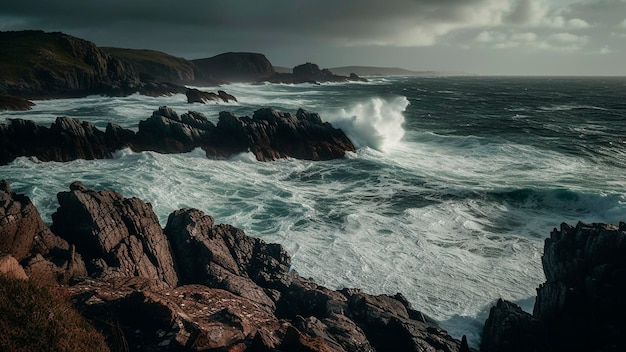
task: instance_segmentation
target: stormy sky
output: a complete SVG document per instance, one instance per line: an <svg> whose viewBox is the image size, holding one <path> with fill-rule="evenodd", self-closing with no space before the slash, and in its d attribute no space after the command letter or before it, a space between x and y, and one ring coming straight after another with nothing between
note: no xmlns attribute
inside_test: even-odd
<svg viewBox="0 0 626 352"><path fill-rule="evenodd" d="M548 75L626 75L626 0L308 0L269 0L265 1L221 0L62 0L0 0L0 30L42 29L48 31L60 31L92 41L101 46L154 49L190 59L208 57L227 51L247 51L264 53L274 65L291 67L308 61L327 67L350 65L364 65L481 74Z"/></svg>

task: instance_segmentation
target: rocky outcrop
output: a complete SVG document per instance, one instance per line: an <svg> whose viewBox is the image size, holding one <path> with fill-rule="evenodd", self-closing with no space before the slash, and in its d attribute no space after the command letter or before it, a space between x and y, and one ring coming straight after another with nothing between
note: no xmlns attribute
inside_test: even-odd
<svg viewBox="0 0 626 352"><path fill-rule="evenodd" d="M533 314L524 313L512 303L500 302L492 308L484 329L481 347L482 351L592 351L617 351L626 350L626 342L623 337L626 333L626 325L623 318L626 313L626 267L626 224L622 223L618 226L603 224L590 224L578 223L576 228L562 223L560 230L555 229L546 241L542 261L547 281L539 287Z"/></svg>
<svg viewBox="0 0 626 352"><path fill-rule="evenodd" d="M203 114L195 112L186 113L179 116L175 111L170 108L163 106L153 113L150 118L139 123L139 130L136 135L136 138L131 143L133 149L137 152L147 150L156 151L162 153L175 153L188 152L207 143L215 127Z"/></svg>
<svg viewBox="0 0 626 352"><path fill-rule="evenodd" d="M129 277L138 276L157 279L170 287L176 287L179 281L168 242L150 205L137 198L125 198L115 192L91 190L79 182L75 182L70 185L70 191L57 193L57 197L60 206L52 216L53 223L52 230L69 242L74 244L86 262L89 275L93 277Z"/></svg>
<svg viewBox="0 0 626 352"><path fill-rule="evenodd" d="M26 111L31 109L34 104L30 101L26 99L21 98L12 96L0 95L0 111L4 110L21 111Z"/></svg>
<svg viewBox="0 0 626 352"><path fill-rule="evenodd" d="M54 123L48 128L36 124L32 121L20 119L8 119L7 124L0 124L0 160L0 164L5 164L21 156L35 157L41 161L69 161L79 159L99 159L112 157L112 152L124 146L127 141L120 141L121 135L115 136L116 129L113 125L103 133L92 124L88 122L66 117L58 117Z"/></svg>
<svg viewBox="0 0 626 352"><path fill-rule="evenodd" d="M120 48L104 47L100 49L110 55L130 65L143 81L169 82L179 84L189 83L195 81L196 68L191 62L183 58L176 57L162 52L150 50L124 49Z"/></svg>
<svg viewBox="0 0 626 352"><path fill-rule="evenodd" d="M201 90L191 88L187 88L185 93L187 97L189 103L203 103L203 104L222 101L227 103L230 102L237 102L237 99L233 96L221 90L216 93L200 91Z"/></svg>
<svg viewBox="0 0 626 352"><path fill-rule="evenodd" d="M313 83L311 84L330 82L342 82L355 81L366 82L367 80L353 73L348 76L337 75L327 69L320 69L318 65L307 62L307 63L294 67L291 73L277 73L267 80L273 83L289 83L293 84L306 83Z"/></svg>
<svg viewBox="0 0 626 352"><path fill-rule="evenodd" d="M401 294L372 296L355 289L331 290L299 276L290 266L290 257L281 246L246 236L243 231L229 225L215 224L211 217L196 209L182 209L170 214L165 230L161 229L149 204L135 198L125 198L115 192L91 190L79 182L73 182L69 192L58 193L59 207L53 218L52 232L67 240L73 252L86 260L89 277L74 275L70 286L66 289L78 310L109 337L109 344L133 351L346 351L467 351L467 345L451 337L430 319L412 308ZM14 195L4 181L2 188L27 204L27 197Z"/></svg>
<svg viewBox="0 0 626 352"><path fill-rule="evenodd" d="M278 111L270 108L256 110L252 118L246 117L238 117L228 112L221 112L213 141L217 148L211 146L203 147L209 156L212 153L225 155L251 151L259 161L273 160L286 157L309 160L326 160L343 157L347 151L355 151L354 145L341 130L333 128L329 123L322 122L318 114L299 109L295 115Z"/></svg>
<svg viewBox="0 0 626 352"><path fill-rule="evenodd" d="M177 153L188 152L196 148L203 148L209 158L227 158L240 153L251 151L259 161L268 161L288 157L311 160L325 160L343 157L346 151L355 151L355 147L342 131L322 122L319 115L301 109L294 115L270 109L260 109L251 117L238 117L231 113L221 112L217 126L200 113L190 112L179 115L169 107L161 107L148 119L140 122L137 133L109 123L104 133L91 123L61 116L48 128L37 125L31 121L19 119L9 119L6 124L0 124L0 164L6 164L21 156L34 157L41 161L69 161L79 159L94 159L111 158L115 151L130 146L135 152L152 151L163 153ZM227 100L228 94L220 91L220 96Z"/></svg>
<svg viewBox="0 0 626 352"><path fill-rule="evenodd" d="M0 32L0 43L8 52L0 58L0 72L4 82L0 88L6 94L30 98L47 98L81 96L89 94L113 94L122 93L131 88L139 82L139 77L129 66L103 52L92 43L81 39L60 33L48 33L40 31L22 31L20 32Z"/></svg>
<svg viewBox="0 0 626 352"><path fill-rule="evenodd" d="M28 197L13 192L6 180L0 180L0 253L6 253L22 263L29 275L52 281L65 282L73 277L81 277L87 275L84 263L81 257L70 244L52 233L42 220L39 213Z"/></svg>
<svg viewBox="0 0 626 352"><path fill-rule="evenodd" d="M262 54L242 52L228 52L210 58L193 60L192 63L196 66L198 74L195 76L200 80L221 80L229 82L251 82L262 81L272 76L275 72L273 67L269 60Z"/></svg>
<svg viewBox="0 0 626 352"><path fill-rule="evenodd" d="M291 279L288 274L290 258L280 245L266 243L259 239L246 236L242 230L229 225L215 225L213 218L195 209L184 209L174 212L169 216L165 232L172 246L173 255L177 260L177 265L181 273L181 282L185 284L199 284L223 289L267 307L273 311L281 290L285 289L290 285Z"/></svg>
<svg viewBox="0 0 626 352"><path fill-rule="evenodd" d="M0 276L22 280L28 280L28 276L22 267L16 259L12 255L8 254L0 254Z"/></svg>

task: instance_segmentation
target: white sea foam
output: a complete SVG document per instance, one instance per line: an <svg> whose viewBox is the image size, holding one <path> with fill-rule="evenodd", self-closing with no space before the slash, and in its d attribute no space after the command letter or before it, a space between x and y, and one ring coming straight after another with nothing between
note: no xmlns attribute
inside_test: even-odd
<svg viewBox="0 0 626 352"><path fill-rule="evenodd" d="M327 118L336 128L341 128L357 147L363 148L368 147L382 151L386 151L395 146L402 138L405 132L403 126L405 119L403 113L409 104L407 97L398 97L393 99L388 100L380 98L372 98L368 101L362 103L358 103L348 108L341 109L333 115L331 112Z"/></svg>
<svg viewBox="0 0 626 352"><path fill-rule="evenodd" d="M363 148L345 158L326 162L288 160L266 163L259 162L248 152L226 160L208 160L201 149L178 155L163 155L151 152L135 153L128 149L117 152L114 159L63 163L40 163L24 157L0 168L0 178L8 179L15 191L30 196L48 224L57 206L55 193L67 189L72 180L80 180L93 189L112 189L127 197L136 196L150 203L163 226L171 212L182 207L196 207L223 223L229 223L267 241L281 243L292 256L295 270L332 288L359 287L370 293L402 293L420 310L437 319L457 338L466 333L475 346L490 304L500 297L521 303L530 310L536 286L543 281L540 256L545 236L562 221L618 222L626 212L626 181L622 178L624 158L619 145L603 159L586 158L526 144L474 135L446 135L440 131L410 129L404 123L405 116L413 124L425 117L407 114L408 98L377 97L396 86L390 77L384 90L372 92L376 85L339 85L303 86L238 84L221 87L241 100L239 106L188 105L183 95L157 98L135 96L120 98L90 97L84 100L42 101L31 113L0 112L0 117L25 117L50 122L57 116L79 117L102 124L115 121L127 128L148 117L160 105L172 106L176 111L198 110L213 119L220 110L234 110L239 116L271 104L291 112L300 107L321 113L322 118L340 127ZM418 112L416 96L409 96ZM564 128L555 122L554 131Z"/></svg>

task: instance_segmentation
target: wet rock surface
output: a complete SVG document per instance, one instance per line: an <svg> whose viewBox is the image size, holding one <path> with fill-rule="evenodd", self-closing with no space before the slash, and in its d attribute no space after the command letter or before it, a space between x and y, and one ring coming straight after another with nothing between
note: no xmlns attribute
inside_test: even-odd
<svg viewBox="0 0 626 352"><path fill-rule="evenodd" d="M94 191L79 182L73 182L69 191L57 194L60 206L54 215L50 235L55 237L38 244L28 236L19 238L31 244L20 265L27 266L38 257L54 266L39 265L41 271L81 267L76 261L66 260L62 266L53 264L63 258L84 258L83 271L74 270L63 276L53 276L59 283L70 282L67 288L76 308L107 335L111 346L123 346L133 351L467 351L467 346L451 337L426 316L412 308L402 295L369 295L355 289L331 290L299 276L290 266L290 257L281 246L247 236L243 231L229 225L215 224L211 217L196 209L182 209L171 213L164 231L159 225L149 204L135 198L127 198L107 190ZM2 192L20 200L20 204L30 204L29 198L11 193L7 182L1 182ZM0 238L9 237L9 231L2 227ZM65 255L50 255L56 251Z"/></svg>
<svg viewBox="0 0 626 352"><path fill-rule="evenodd" d="M545 243L544 252L542 259L546 280L537 290L537 297L533 314L525 313L511 302L501 302L492 308L484 329L481 350L488 351L621 351L626 349L626 343L623 337L626 333L626 324L623 319L626 309L626 263L626 224L622 223L618 226L607 224L592 224L578 223L575 227L562 223L560 230L554 229Z"/></svg>
<svg viewBox="0 0 626 352"><path fill-rule="evenodd" d="M23 119L8 119L7 123L0 124L0 164L6 164L21 156L33 157L41 161L69 161L79 159L96 159L111 158L115 151L128 147L137 152L154 151L161 153L183 153L201 147L210 158L228 158L240 153L252 152L259 161L269 161L287 157L310 160L325 160L343 157L346 152L355 152L355 147L343 132L322 121L319 115L300 109L295 115L268 108L257 110L252 117L240 117L228 112L221 112L216 126L203 114L191 111L180 115L170 108L162 106L147 119L140 122L137 133L109 123L104 132L88 122L61 116L48 128ZM226 92L221 92L225 99L229 99Z"/></svg>

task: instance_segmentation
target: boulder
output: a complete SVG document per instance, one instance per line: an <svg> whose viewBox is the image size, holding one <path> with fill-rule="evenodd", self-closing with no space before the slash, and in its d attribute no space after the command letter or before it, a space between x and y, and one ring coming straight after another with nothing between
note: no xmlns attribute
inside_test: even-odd
<svg viewBox="0 0 626 352"><path fill-rule="evenodd" d="M144 202L137 198L125 198L113 191L92 191L80 182L75 182L70 185L70 191L57 193L57 198L60 206L52 216L53 223L52 230L57 234L76 246L76 250L80 253L86 262L89 274L94 277L132 277L136 276L159 279L165 286L174 287L178 285L178 277L168 242L150 204Z"/></svg>
<svg viewBox="0 0 626 352"><path fill-rule="evenodd" d="M215 127L203 114L195 112L190 112L179 116L175 111L168 107L162 106L148 119L140 122L133 149L137 151L150 150L165 153L177 153L188 152L204 144L206 144Z"/></svg>
<svg viewBox="0 0 626 352"><path fill-rule="evenodd" d="M4 110L23 111L31 110L31 109L35 104L30 101L26 99L12 96L0 95L0 111Z"/></svg>
<svg viewBox="0 0 626 352"><path fill-rule="evenodd" d="M238 117L228 112L221 112L216 130L209 145L203 147L208 155L217 154L231 154L249 151L253 153L259 161L267 161L287 157L309 160L326 160L343 157L347 151L355 152L355 147L345 134L328 123L323 123L319 115L299 109L295 116L289 113L281 112L271 108L266 108L255 111L252 118L246 117Z"/></svg>
<svg viewBox="0 0 626 352"><path fill-rule="evenodd" d="M20 119L8 119L6 124L0 124L0 164L6 164L21 156L32 156L41 161L70 161L78 159L94 159L111 158L112 154L121 144L112 144L107 142L107 135L88 122L66 117L58 117L54 123L48 128L37 125L31 121Z"/></svg>
<svg viewBox="0 0 626 352"><path fill-rule="evenodd" d="M237 99L233 96L221 90L220 89L216 95L216 93L200 91L200 90L192 88L187 88L185 93L187 97L188 103L202 103L204 104L212 102L220 102L218 101L227 102L237 102Z"/></svg>
<svg viewBox="0 0 626 352"><path fill-rule="evenodd" d="M10 278L22 280L28 280L28 276L22 267L16 259L12 255L6 254L0 254L0 275Z"/></svg>
<svg viewBox="0 0 626 352"><path fill-rule="evenodd" d="M491 312L484 329L482 346L488 351L505 350L510 346L523 346L531 341L534 349L540 351L613 351L626 350L626 342L623 337L626 333L626 325L623 318L626 312L626 266L626 224L621 222L618 226L607 224L587 224L580 222L575 227L562 223L560 230L554 229L545 243L542 262L547 281L537 289L537 297L532 316L526 316L510 304L499 303Z"/></svg>
<svg viewBox="0 0 626 352"><path fill-rule="evenodd" d="M87 274L83 260L71 245L51 232L49 228L44 224L39 213L27 196L13 193L7 181L3 180L0 183L0 252L8 253L17 260L23 263L26 271L30 276L46 282L67 282L70 278L87 276Z"/></svg>
<svg viewBox="0 0 626 352"><path fill-rule="evenodd" d="M186 285L175 288L161 289L148 279L136 278L131 279L118 278L107 281L86 280L70 288L73 299L79 311L93 322L109 336L122 333L130 351L158 350L163 351L205 351L209 350L232 351L244 351L255 338L263 340L268 350L277 347L281 342L285 328L282 323L257 303L223 290L199 285ZM113 330L117 326L121 331Z"/></svg>
<svg viewBox="0 0 626 352"><path fill-rule="evenodd" d="M173 254L179 269L181 282L185 284L202 284L206 286L224 289L269 308L273 312L279 291L288 287L291 279L289 275L290 258L279 244L267 244L262 240L246 236L242 230L228 225L215 225L213 218L196 209L181 209L170 215L164 232L171 244Z"/></svg>

